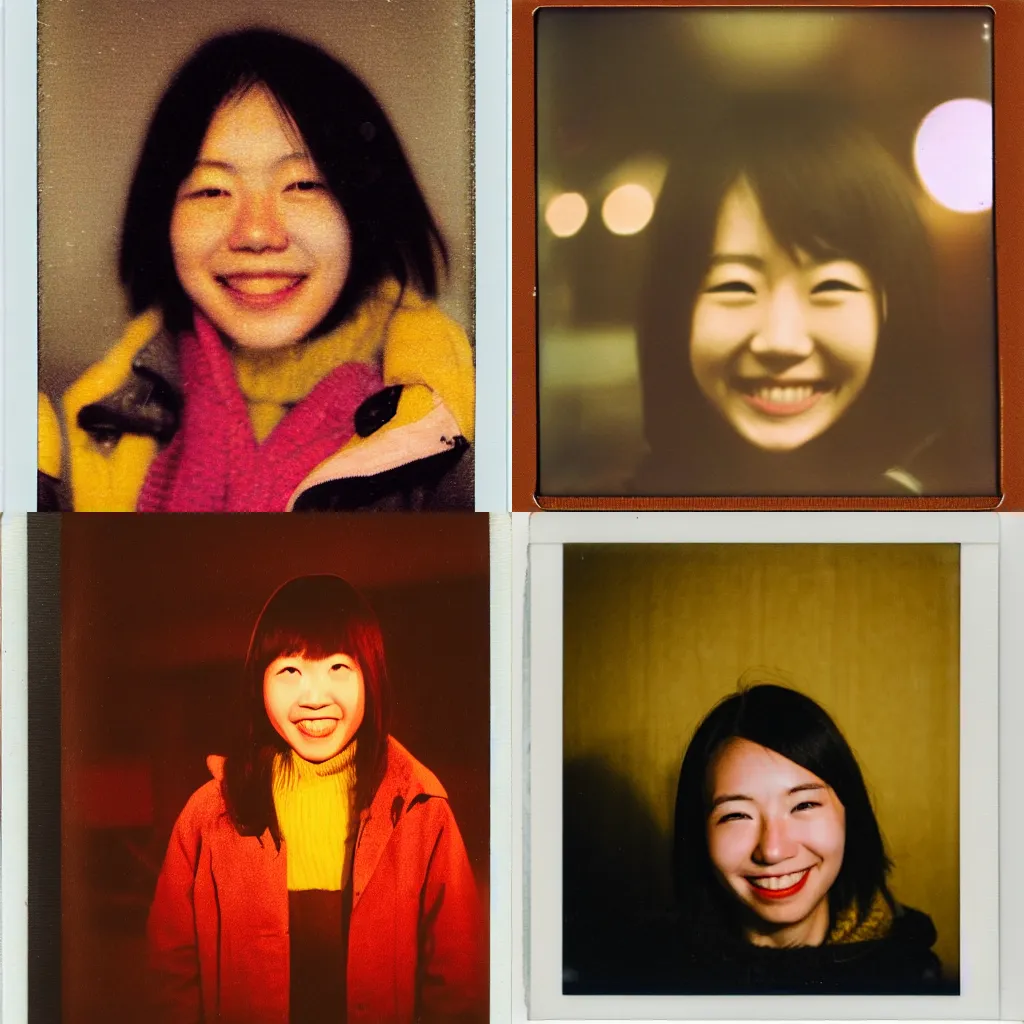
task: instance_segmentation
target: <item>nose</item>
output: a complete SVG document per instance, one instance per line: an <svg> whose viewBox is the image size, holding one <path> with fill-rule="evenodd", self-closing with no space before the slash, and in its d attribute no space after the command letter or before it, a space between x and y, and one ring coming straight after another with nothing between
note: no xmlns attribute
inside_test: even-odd
<svg viewBox="0 0 1024 1024"><path fill-rule="evenodd" d="M275 194L270 192L252 192L242 197L232 229L229 242L232 249L251 252L279 251L287 247L288 237L285 225L277 206Z"/></svg>
<svg viewBox="0 0 1024 1024"><path fill-rule="evenodd" d="M790 835L785 823L775 818L765 818L762 824L758 845L755 849L752 858L755 863L766 866L781 863L795 855L797 844Z"/></svg>
<svg viewBox="0 0 1024 1024"><path fill-rule="evenodd" d="M771 294L764 320L750 342L750 351L770 370L778 372L809 357L814 352L814 342L810 334L803 300L794 283L780 282Z"/></svg>
<svg viewBox="0 0 1024 1024"><path fill-rule="evenodd" d="M299 697L299 705L305 708L316 709L325 707L333 702L327 690L325 674L314 670L305 672L303 676L303 687Z"/></svg>

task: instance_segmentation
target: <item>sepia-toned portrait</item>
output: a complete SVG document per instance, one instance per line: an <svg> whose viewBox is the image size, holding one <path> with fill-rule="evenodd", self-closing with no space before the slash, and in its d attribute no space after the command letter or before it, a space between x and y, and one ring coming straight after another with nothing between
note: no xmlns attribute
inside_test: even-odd
<svg viewBox="0 0 1024 1024"><path fill-rule="evenodd" d="M667 8L542 8L536 15L537 382L539 495L550 497L974 497L998 495L999 440L993 225L992 13L989 9Z"/></svg>

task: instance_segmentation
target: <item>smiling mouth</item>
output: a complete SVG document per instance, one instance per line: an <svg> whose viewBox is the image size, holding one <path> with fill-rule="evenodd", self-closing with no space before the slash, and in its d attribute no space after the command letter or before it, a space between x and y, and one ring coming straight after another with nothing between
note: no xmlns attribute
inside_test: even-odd
<svg viewBox="0 0 1024 1024"><path fill-rule="evenodd" d="M321 719L308 719L300 720L294 723L298 731L304 736L311 739L321 739L330 736L338 726L340 720L333 718L325 718Z"/></svg>
<svg viewBox="0 0 1024 1024"><path fill-rule="evenodd" d="M286 274L273 272L264 274L242 273L216 276L217 282L235 302L248 308L261 309L273 307L289 300L299 289L307 278L305 274Z"/></svg>
<svg viewBox="0 0 1024 1024"><path fill-rule="evenodd" d="M734 384L746 403L761 414L777 418L783 418L802 414L814 406L826 394L835 389L825 381L784 383L761 380L740 380Z"/></svg>
<svg viewBox="0 0 1024 1024"><path fill-rule="evenodd" d="M778 900L787 898L799 892L806 884L811 868L800 871L776 876L746 876L746 879L759 898L770 900Z"/></svg>

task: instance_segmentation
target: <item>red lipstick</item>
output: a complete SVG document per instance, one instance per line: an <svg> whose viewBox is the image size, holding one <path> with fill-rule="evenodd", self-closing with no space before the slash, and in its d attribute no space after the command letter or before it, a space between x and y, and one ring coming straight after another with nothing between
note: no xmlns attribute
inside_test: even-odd
<svg viewBox="0 0 1024 1024"><path fill-rule="evenodd" d="M807 868L803 873L800 879L794 884L784 889L768 889L756 885L753 879L748 876L747 880L756 896L770 901L781 900L792 896L801 891L808 879L811 868Z"/></svg>

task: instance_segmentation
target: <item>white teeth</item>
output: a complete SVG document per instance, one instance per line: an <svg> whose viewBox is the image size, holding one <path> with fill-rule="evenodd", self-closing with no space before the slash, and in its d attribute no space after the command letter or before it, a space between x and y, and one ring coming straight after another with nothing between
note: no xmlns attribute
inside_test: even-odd
<svg viewBox="0 0 1024 1024"><path fill-rule="evenodd" d="M299 277L278 276L274 275L265 277L245 278L232 278L227 281L231 288L242 293L256 295L273 294L293 285L298 282Z"/></svg>
<svg viewBox="0 0 1024 1024"><path fill-rule="evenodd" d="M749 881L757 888L770 890L774 891L786 889L798 883L809 869L802 871L774 877L750 878Z"/></svg>
<svg viewBox="0 0 1024 1024"><path fill-rule="evenodd" d="M776 404L797 404L811 398L814 392L813 386L809 385L779 387L778 386L762 387L757 390L756 394L759 399Z"/></svg>

